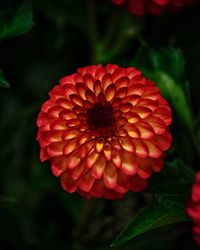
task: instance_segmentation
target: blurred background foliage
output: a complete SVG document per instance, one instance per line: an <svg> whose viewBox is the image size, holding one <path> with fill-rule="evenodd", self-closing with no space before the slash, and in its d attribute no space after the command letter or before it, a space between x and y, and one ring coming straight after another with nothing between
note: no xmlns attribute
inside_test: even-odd
<svg viewBox="0 0 200 250"><path fill-rule="evenodd" d="M200 60L200 34L196 25L200 23L199 6L184 9L173 15L167 14L156 16L135 17L114 5L108 0L73 0L23 1L1 0L0 5L0 86L5 88L0 89L1 142L0 209L0 246L2 250L9 249L59 249L110 249L110 245L126 244L115 248L136 250L151 249L163 250L167 249L192 250L198 249L193 239L191 223L185 214L185 203L190 193L195 171L200 168L200 105L199 90L200 80L199 76ZM165 168L161 173L152 175L148 189L139 194L129 193L124 199L115 201L101 200L87 200L75 194L70 195L61 189L59 181L50 173L49 163L41 163L39 159L39 147L35 140L37 130L35 121L41 105L48 97L48 92L62 76L75 72L77 68L90 64L100 63L104 64L113 62L123 66L136 66L142 70L144 74L154 81L173 108L174 121L171 130L174 138L172 147L167 154ZM134 217L138 210L146 206L136 219L116 239L116 237ZM151 221L153 230L145 232L146 218ZM154 216L163 216L164 220L156 224ZM167 224L183 221L172 225Z"/></svg>

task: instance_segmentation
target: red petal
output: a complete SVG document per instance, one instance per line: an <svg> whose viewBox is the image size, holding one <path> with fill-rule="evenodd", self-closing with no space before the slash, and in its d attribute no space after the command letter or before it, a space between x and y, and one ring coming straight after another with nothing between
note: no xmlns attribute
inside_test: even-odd
<svg viewBox="0 0 200 250"><path fill-rule="evenodd" d="M66 157L58 157L51 159L51 169L54 175L57 177L62 173L65 171L66 171L67 167Z"/></svg>
<svg viewBox="0 0 200 250"><path fill-rule="evenodd" d="M143 179L141 178L137 175L134 175L129 177L129 181L130 187L133 192L139 192L146 188L148 184L146 180L147 179Z"/></svg>
<svg viewBox="0 0 200 250"><path fill-rule="evenodd" d="M78 184L77 182L72 179L69 171L64 172L61 176L61 184L63 188L64 189L68 192L71 193L75 192L77 188Z"/></svg>
<svg viewBox="0 0 200 250"><path fill-rule="evenodd" d="M79 180L79 188L85 192L89 192L93 185L95 179L92 177L91 172L90 170L87 170L81 177Z"/></svg>
<svg viewBox="0 0 200 250"><path fill-rule="evenodd" d="M111 189L115 188L115 187L117 183L117 175L116 168L114 167L112 162L109 162L106 166L105 168L103 177L105 186L108 188L112 188Z"/></svg>

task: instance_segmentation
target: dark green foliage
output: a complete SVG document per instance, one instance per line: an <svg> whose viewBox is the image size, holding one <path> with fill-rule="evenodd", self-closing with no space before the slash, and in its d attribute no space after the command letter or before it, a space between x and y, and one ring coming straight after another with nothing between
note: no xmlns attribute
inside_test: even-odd
<svg viewBox="0 0 200 250"><path fill-rule="evenodd" d="M200 100L199 96L200 34L197 27L200 20L199 7L191 7L173 15L167 14L160 16L133 17L124 10L112 4L110 0L76 0L22 1L2 0L0 4L0 70L0 86L5 88L0 89L1 150L0 157L1 166L0 185L0 246L1 250L12 249L56 250L69 249L100 250L109 249L112 242L116 249L151 250L194 250L198 249L193 239L191 223L185 213L185 206L190 195L195 173L200 167ZM154 173L150 179L148 188L139 194L128 193L124 199L118 201L96 200L87 200L75 194L70 195L61 189L59 180L52 175L48 163L41 163L39 159L39 146L35 140L37 131L36 118L42 104L48 97L48 91L58 82L59 78L75 71L78 67L98 63L114 63L124 66L138 66L146 76L155 82L172 107L173 113L173 123L170 128L173 138L173 145L167 153L163 170L159 173Z"/></svg>

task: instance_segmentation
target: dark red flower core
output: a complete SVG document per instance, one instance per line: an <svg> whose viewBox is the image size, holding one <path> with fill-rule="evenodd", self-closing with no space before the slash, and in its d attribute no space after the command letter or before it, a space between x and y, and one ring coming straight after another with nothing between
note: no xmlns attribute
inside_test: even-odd
<svg viewBox="0 0 200 250"><path fill-rule="evenodd" d="M159 91L153 82L148 80L143 77L140 71L133 67L123 68L109 63L105 68L100 65L90 66L78 69L76 73L65 77L60 80L60 84L54 87L49 93L50 97L42 106L37 120L38 130L38 134L37 138L41 146L40 157L42 161L49 159L51 164L52 171L56 176L60 176L62 185L65 190L71 193L76 191L82 195L88 197L100 197L112 199L122 198L124 194L130 190L137 192L143 190L147 185L147 180L151 175L153 171L159 172L163 165L163 152L170 147L172 139L168 128L171 122L171 110L166 100L161 96Z"/></svg>
<svg viewBox="0 0 200 250"><path fill-rule="evenodd" d="M113 117L113 110L112 106L109 102L105 103L96 102L93 107L87 111L87 118L88 126L91 131L99 131L99 133L101 129L106 128L106 130L114 130L115 120Z"/></svg>
<svg viewBox="0 0 200 250"><path fill-rule="evenodd" d="M196 241L200 246L200 171L199 171L196 176L196 180L194 184L193 183L192 192L192 196L190 201L189 201L187 209L188 213L192 219L194 223L193 229L195 236Z"/></svg>

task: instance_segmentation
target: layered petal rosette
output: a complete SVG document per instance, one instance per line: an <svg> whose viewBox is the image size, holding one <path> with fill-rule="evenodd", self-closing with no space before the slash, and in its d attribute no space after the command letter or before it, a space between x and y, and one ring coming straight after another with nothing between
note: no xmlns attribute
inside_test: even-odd
<svg viewBox="0 0 200 250"><path fill-rule="evenodd" d="M159 91L153 82L144 78L139 70L133 67L123 68L109 63L106 67L99 65L90 66L78 69L77 73L62 78L59 85L55 86L49 93L50 99L43 104L37 120L37 124L39 128L37 138L41 146L40 155L41 161L50 160L52 172L56 176L60 176L62 187L68 192L72 193L76 191L82 195L88 197L101 197L111 199L117 199L122 197L129 190L136 192L143 190L147 185L147 179L151 176L152 172L159 172L163 166L163 160L164 152L170 147L172 139L168 127L172 121L171 110L166 100L161 96Z"/></svg>
<svg viewBox="0 0 200 250"><path fill-rule="evenodd" d="M146 12L150 12L152 14L157 15L161 14L165 10L173 12L178 10L179 8L196 3L200 0L112 0L112 2L118 5L125 4L127 5L127 9L132 13L136 15L145 15Z"/></svg>
<svg viewBox="0 0 200 250"><path fill-rule="evenodd" d="M188 204L187 211L189 215L192 219L194 223L193 231L194 231L196 241L200 246L200 171L199 171L196 176L196 180L194 184L193 183L192 191L192 195L191 199Z"/></svg>

